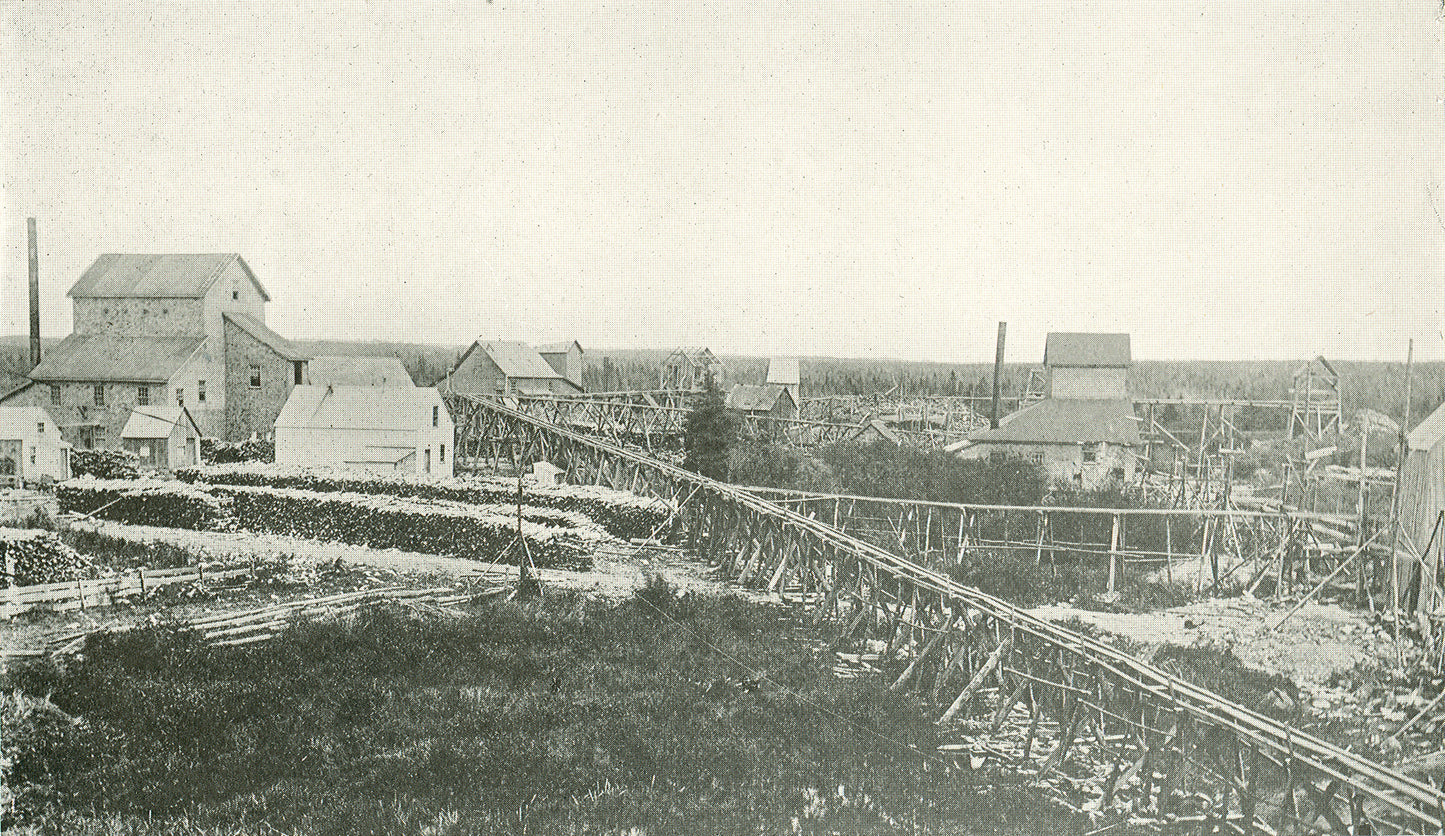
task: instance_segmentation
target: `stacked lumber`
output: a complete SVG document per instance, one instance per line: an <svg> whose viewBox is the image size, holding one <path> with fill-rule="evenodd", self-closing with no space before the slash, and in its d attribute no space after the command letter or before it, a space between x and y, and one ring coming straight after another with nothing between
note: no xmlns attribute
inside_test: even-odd
<svg viewBox="0 0 1445 836"><path fill-rule="evenodd" d="M246 645L273 639L290 626L306 620L337 617L383 603L401 604L424 612L458 614L451 606L505 592L507 587L496 587L477 594L464 593L448 587L438 587L420 590L393 586L286 602L235 612L221 613L181 622L180 629L195 631L203 642L216 648ZM117 627L70 632L51 638L47 643L47 653L64 653L79 649L87 638L105 632L130 630L130 624Z"/></svg>

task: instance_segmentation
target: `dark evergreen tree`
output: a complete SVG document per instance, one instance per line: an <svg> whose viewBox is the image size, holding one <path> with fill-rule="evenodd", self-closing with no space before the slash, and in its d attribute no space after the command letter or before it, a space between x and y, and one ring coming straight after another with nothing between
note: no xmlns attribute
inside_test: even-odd
<svg viewBox="0 0 1445 836"><path fill-rule="evenodd" d="M738 420L725 406L724 398L713 376L708 374L702 395L687 415L685 430L685 468L713 479L727 480L729 457L737 438Z"/></svg>

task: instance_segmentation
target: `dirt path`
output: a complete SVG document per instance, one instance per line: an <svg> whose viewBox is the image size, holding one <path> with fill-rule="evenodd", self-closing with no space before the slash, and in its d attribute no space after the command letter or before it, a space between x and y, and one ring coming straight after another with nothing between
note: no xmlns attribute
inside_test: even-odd
<svg viewBox="0 0 1445 836"><path fill-rule="evenodd" d="M1077 619L1145 646L1148 652L1166 643L1187 646L1210 644L1229 647L1247 666L1288 677L1308 693L1322 693L1333 674L1350 672L1356 665L1395 664L1394 642L1385 630L1371 623L1363 613L1328 604L1310 603L1288 619L1279 630L1270 630L1288 610L1252 597L1204 600L1157 613L1129 614L1095 612L1059 605L1036 608L1030 612L1047 619Z"/></svg>

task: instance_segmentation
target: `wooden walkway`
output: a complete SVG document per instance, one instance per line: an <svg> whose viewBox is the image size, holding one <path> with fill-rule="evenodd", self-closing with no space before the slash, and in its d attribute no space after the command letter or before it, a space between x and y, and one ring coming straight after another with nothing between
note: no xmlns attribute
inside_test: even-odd
<svg viewBox="0 0 1445 836"><path fill-rule="evenodd" d="M467 398L458 420L461 459L505 458L520 463L544 459L564 468L570 482L603 485L672 501L679 508L673 533L737 584L774 591L806 607L816 621L834 627L834 647L874 649L893 689L910 689L945 727L972 715L1000 723L1018 706L1028 711L1030 730L1024 756L1046 773L1059 769L1075 746L1086 745L1114 761L1104 800L1126 792L1137 807L1207 833L1440 833L1445 819L1445 792L1219 697L1102 643L1039 618L841 529L819 514L800 511L485 398ZM1034 732L1045 719L1057 723L1057 742L1046 752L1033 752Z"/></svg>

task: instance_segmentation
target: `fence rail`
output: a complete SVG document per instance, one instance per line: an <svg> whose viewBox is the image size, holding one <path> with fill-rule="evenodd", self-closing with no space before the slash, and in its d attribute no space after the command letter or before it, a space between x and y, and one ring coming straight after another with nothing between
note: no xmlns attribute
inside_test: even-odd
<svg viewBox="0 0 1445 836"><path fill-rule="evenodd" d="M221 580L250 575L251 568L205 570L201 565L169 569L140 569L133 573L100 579L84 579L46 584L6 587L0 602L0 617L9 618L33 609L46 608L56 611L68 611L113 605L118 602L144 596L162 587L200 581L204 579Z"/></svg>

